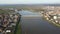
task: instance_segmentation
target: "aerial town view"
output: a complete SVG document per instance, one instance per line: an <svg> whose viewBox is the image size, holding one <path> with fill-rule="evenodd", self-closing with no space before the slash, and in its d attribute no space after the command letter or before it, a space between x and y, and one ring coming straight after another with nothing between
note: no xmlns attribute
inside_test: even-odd
<svg viewBox="0 0 60 34"><path fill-rule="evenodd" d="M60 28L60 6L47 6L46 9L47 9L43 14L44 17L49 21L50 21L57 26L59 26Z"/></svg>
<svg viewBox="0 0 60 34"><path fill-rule="evenodd" d="M16 11L12 9L8 9L2 8L4 9L0 8L0 34L16 34L14 33L18 31L16 30L20 21L20 17L21 17L18 13L14 12Z"/></svg>
<svg viewBox="0 0 60 34"><path fill-rule="evenodd" d="M59 6L51 5L46 4L48 5L41 4L43 5L27 5L23 4L25 5L21 4L16 4L18 5L4 5L0 6L0 34L44 34L45 33L50 34L48 33L55 34L60 33L60 6L58 5ZM23 7L22 8L22 6L23 6Z"/></svg>
<svg viewBox="0 0 60 34"><path fill-rule="evenodd" d="M0 0L0 34L60 34L60 0Z"/></svg>

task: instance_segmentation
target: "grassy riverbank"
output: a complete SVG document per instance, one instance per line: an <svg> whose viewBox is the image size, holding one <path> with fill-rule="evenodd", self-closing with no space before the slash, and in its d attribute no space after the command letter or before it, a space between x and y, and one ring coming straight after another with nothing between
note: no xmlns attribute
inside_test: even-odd
<svg viewBox="0 0 60 34"><path fill-rule="evenodd" d="M22 34L21 24L19 24L17 29L17 33L15 34Z"/></svg>

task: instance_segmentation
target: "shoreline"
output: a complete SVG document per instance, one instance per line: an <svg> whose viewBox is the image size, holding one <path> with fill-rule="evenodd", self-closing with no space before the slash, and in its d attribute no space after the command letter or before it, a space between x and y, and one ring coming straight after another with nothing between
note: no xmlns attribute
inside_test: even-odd
<svg viewBox="0 0 60 34"><path fill-rule="evenodd" d="M52 24L57 27L60 27L60 25L55 23L54 21L48 20L44 17L42 18L45 20L46 20L51 24Z"/></svg>

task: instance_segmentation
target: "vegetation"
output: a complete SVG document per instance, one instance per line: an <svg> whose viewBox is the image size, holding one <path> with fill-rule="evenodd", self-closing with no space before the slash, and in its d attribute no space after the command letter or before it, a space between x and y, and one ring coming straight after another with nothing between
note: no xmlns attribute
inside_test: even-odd
<svg viewBox="0 0 60 34"><path fill-rule="evenodd" d="M21 25L22 24L19 24L17 29L17 33L15 34L22 34Z"/></svg>

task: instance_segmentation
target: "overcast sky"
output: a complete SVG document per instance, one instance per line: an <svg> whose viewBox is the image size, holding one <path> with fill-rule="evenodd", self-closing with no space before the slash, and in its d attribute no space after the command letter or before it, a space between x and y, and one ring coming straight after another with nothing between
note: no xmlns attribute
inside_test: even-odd
<svg viewBox="0 0 60 34"><path fill-rule="evenodd" d="M50 4L54 3L52 4L59 3L60 3L60 0L0 0L0 4L42 4L40 3L44 4L47 3L45 4Z"/></svg>

